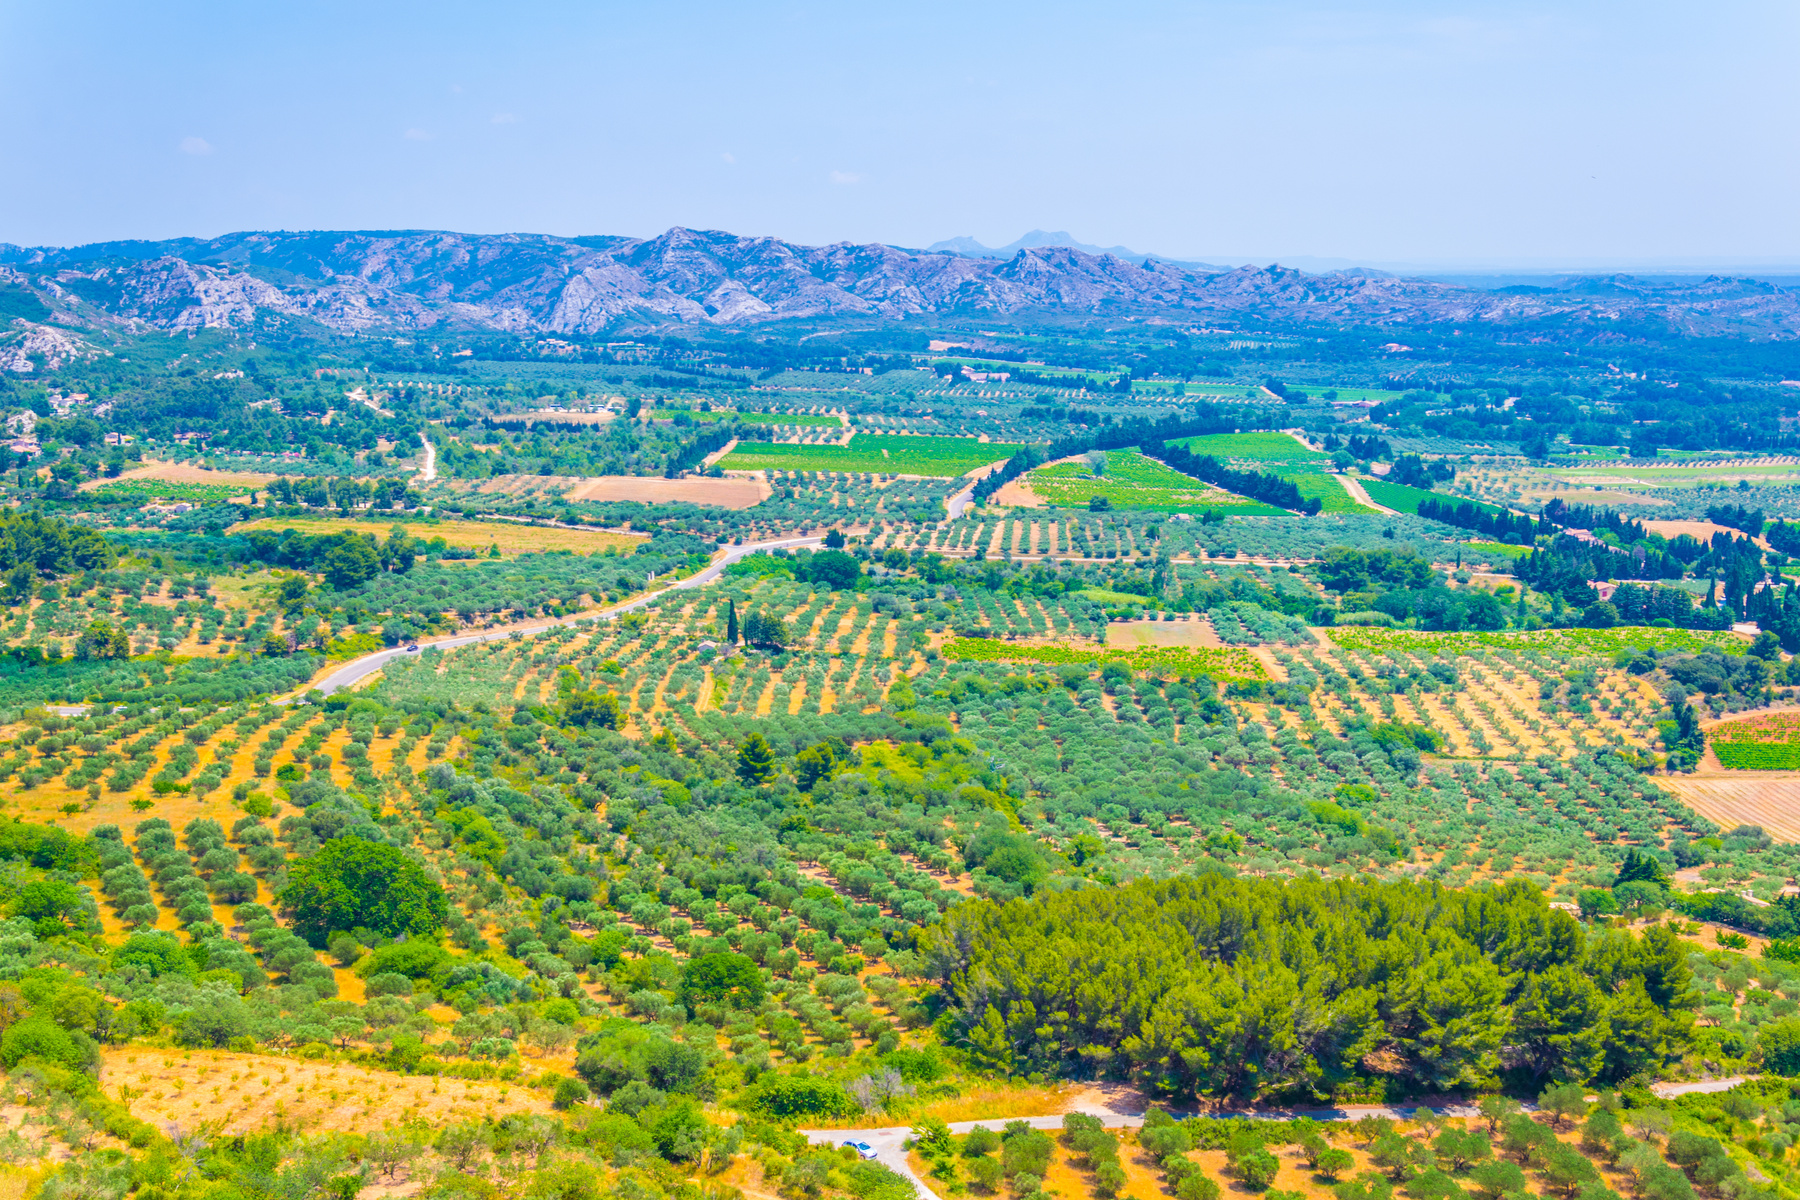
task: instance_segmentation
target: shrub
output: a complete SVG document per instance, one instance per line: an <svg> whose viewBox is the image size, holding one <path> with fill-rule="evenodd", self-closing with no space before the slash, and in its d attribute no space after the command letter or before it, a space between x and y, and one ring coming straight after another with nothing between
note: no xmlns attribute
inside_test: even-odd
<svg viewBox="0 0 1800 1200"><path fill-rule="evenodd" d="M314 856L296 861L278 900L296 932L320 948L333 930L366 928L385 935L431 936L442 926L449 906L443 891L413 859L395 847L354 838L336 838L327 842Z"/></svg>
<svg viewBox="0 0 1800 1200"><path fill-rule="evenodd" d="M586 1084L580 1080L572 1077L562 1077L556 1084L553 1094L553 1106L560 1110L565 1110L588 1099L591 1094Z"/></svg>
<svg viewBox="0 0 1800 1200"><path fill-rule="evenodd" d="M1241 1179L1251 1188L1260 1191L1270 1187L1278 1174L1280 1164L1275 1155L1265 1149L1255 1149L1237 1158L1236 1169Z"/></svg>

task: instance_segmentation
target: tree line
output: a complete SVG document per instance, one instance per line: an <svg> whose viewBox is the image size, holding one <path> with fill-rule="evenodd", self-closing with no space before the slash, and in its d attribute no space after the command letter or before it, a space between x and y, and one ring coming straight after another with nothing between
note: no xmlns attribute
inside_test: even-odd
<svg viewBox="0 0 1800 1200"><path fill-rule="evenodd" d="M1690 976L1681 942L1664 926L1637 937L1616 929L1590 933L1526 882L1460 891L1429 884L1313 879L1287 882L1214 875L1040 894L1024 901L959 905L921 936L921 952L941 988L940 1030L985 1063L1012 1072L1103 1072L1133 1079L1161 1096L1321 1095L1363 1074L1365 1057L1380 1051L1409 1085L1427 1091L1493 1086L1502 1071L1567 1081L1616 1081L1659 1066L1691 1044Z"/></svg>
<svg viewBox="0 0 1800 1200"><path fill-rule="evenodd" d="M1528 545L1534 542L1539 526L1533 518L1503 510L1497 510L1466 501L1459 503L1427 499L1420 502L1417 513L1422 518L1480 533L1502 543Z"/></svg>

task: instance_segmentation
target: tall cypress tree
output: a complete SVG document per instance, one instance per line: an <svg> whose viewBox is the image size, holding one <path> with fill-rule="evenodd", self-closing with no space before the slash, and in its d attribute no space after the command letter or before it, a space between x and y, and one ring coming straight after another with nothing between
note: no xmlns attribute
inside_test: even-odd
<svg viewBox="0 0 1800 1200"><path fill-rule="evenodd" d="M728 599L728 611L726 636L728 644L735 645L740 641L738 620L735 608L735 601Z"/></svg>

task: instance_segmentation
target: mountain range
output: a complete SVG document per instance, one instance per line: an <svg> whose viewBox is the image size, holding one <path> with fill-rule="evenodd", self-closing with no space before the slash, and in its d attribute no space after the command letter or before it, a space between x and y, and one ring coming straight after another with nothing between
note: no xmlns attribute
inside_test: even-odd
<svg viewBox="0 0 1800 1200"><path fill-rule="evenodd" d="M215 238L100 243L72 248L29 248L0 244L0 315L20 326L56 325L174 330L248 325L271 317L311 321L341 332L400 333L434 328L509 331L525 334L623 334L674 325L742 326L782 320L898 320L922 316L1073 316L1154 318L1182 323L1305 323L1385 327L1469 322L1531 327L1556 336L1800 336L1800 292L1754 280L1714 276L1688 282L1657 284L1617 275L1495 291L1354 270L1315 275L1277 265L1228 268L1147 258L1135 263L1113 253L1061 243L1068 235L1033 233L1005 257L868 244L798 245L775 239L675 227L654 238L440 232L239 232Z"/></svg>

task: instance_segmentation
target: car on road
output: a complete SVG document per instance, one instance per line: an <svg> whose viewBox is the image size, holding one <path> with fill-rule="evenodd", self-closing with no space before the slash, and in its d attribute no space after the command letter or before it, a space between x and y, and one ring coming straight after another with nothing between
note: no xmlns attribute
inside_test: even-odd
<svg viewBox="0 0 1800 1200"><path fill-rule="evenodd" d="M841 1144L855 1149L860 1157L866 1160L871 1160L878 1157L878 1153L869 1143L846 1140Z"/></svg>
<svg viewBox="0 0 1800 1200"><path fill-rule="evenodd" d="M410 643L405 646L405 652L412 653L418 652L419 648L416 643Z"/></svg>

